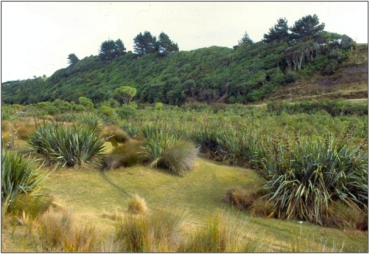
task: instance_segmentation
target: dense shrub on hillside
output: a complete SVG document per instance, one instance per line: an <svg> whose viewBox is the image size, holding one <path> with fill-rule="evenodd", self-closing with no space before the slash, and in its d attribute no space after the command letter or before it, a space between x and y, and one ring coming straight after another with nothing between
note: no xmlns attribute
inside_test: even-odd
<svg viewBox="0 0 370 254"><path fill-rule="evenodd" d="M356 115L360 116L364 115L368 115L368 105L364 103L354 103L348 102L344 100L322 100L324 101L313 102L305 101L292 103L276 101L269 103L267 106L269 112L274 112L281 115L282 110L289 114L305 113L312 114L318 112L322 110L327 112L333 116L350 115Z"/></svg>
<svg viewBox="0 0 370 254"><path fill-rule="evenodd" d="M97 56L86 57L66 68L58 70L46 80L40 78L18 81L7 82L2 85L3 99L5 103L13 103L28 104L58 99L77 102L81 98L88 98L92 103L115 107L115 102L110 100L115 97L115 90L123 84L130 84L130 88L137 90L136 99L141 102L150 103L160 102L179 106L188 101L217 102L243 103L259 101L267 97L274 89L287 83L293 82L299 78L305 79L317 73L328 75L335 74L339 68L351 53L350 48L355 45L352 39L344 35L322 31L316 36L312 37L305 35L298 39L289 40L289 36L282 40L275 38L271 41L261 41L253 43L244 43L235 47L235 49L214 46L190 51L178 51L159 54L154 51L143 54L135 54L131 52L117 55L108 61L103 61ZM54 106L63 113L70 106L58 104ZM48 108L50 115L56 108ZM86 109L92 108L83 103Z"/></svg>
<svg viewBox="0 0 370 254"><path fill-rule="evenodd" d="M99 130L95 128L89 128L78 126L66 126L58 124L42 124L33 133L29 139L28 142L35 151L45 157L49 163L57 165L59 167L70 166L79 166L83 163L88 162L95 156L100 154L104 148L104 140L99 137Z"/></svg>

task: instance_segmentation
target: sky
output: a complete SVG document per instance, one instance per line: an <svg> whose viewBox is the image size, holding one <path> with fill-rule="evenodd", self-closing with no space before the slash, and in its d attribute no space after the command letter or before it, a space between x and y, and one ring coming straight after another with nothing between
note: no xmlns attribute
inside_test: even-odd
<svg viewBox="0 0 370 254"><path fill-rule="evenodd" d="M45 75L49 77L59 69L68 67L68 55L73 53L80 59L93 55L98 55L100 46L104 41L121 39L128 52L133 50L133 39L141 32L149 31L152 35L158 37L161 32L166 33L179 47L182 52L206 47L219 46L233 48L243 36L246 31L254 42L262 41L264 33L268 33L269 29L274 26L279 18L287 18L289 26L293 26L296 21L305 16L316 14L321 22L325 23L325 30L341 34L346 34L359 43L368 43L368 2L1 2L2 35L1 44L2 69L1 74L2 82L13 80L21 80Z"/></svg>

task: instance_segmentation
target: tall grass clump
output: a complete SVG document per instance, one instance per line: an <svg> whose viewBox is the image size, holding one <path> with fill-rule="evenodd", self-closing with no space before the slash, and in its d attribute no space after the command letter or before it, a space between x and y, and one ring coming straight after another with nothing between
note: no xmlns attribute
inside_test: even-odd
<svg viewBox="0 0 370 254"><path fill-rule="evenodd" d="M34 193L40 189L42 183L43 183L47 176L46 174L40 172L34 162L28 160L21 156L20 154L2 149L2 155L1 174L2 178L1 191L1 195L2 203L7 207L15 198L18 194L27 193Z"/></svg>
<svg viewBox="0 0 370 254"><path fill-rule="evenodd" d="M98 133L99 129L82 128L78 126L67 126L56 124L42 124L33 133L29 139L28 142L33 149L38 153L44 156L50 164L54 164L60 167L69 166L67 167L79 166L83 163L91 161L93 157L101 154L104 148L104 140L99 137Z"/></svg>
<svg viewBox="0 0 370 254"><path fill-rule="evenodd" d="M258 197L257 194L249 190L238 187L233 187L235 188L228 189L225 194L224 197L224 201L231 204L243 209L248 209Z"/></svg>
<svg viewBox="0 0 370 254"><path fill-rule="evenodd" d="M151 164L152 167L160 167L168 170L173 173L177 175L183 176L185 172L191 169L197 156L198 150L191 142L183 140L169 133L166 130L156 127L152 129L148 128L143 130L147 132L143 135L146 137L146 144L143 153L145 157L152 161Z"/></svg>
<svg viewBox="0 0 370 254"><path fill-rule="evenodd" d="M119 143L124 143L128 141L130 141L130 136L123 130L116 125L107 125L102 128L101 136L104 137L105 137L105 139L111 142L112 146L116 147Z"/></svg>
<svg viewBox="0 0 370 254"><path fill-rule="evenodd" d="M233 218L227 214L217 210L210 216L207 219L204 226L195 232L190 234L187 242L183 242L179 248L179 252L240 252L244 249L248 248L247 249L252 252L254 251L256 246L254 246L245 242L243 243L240 227L244 223L239 219Z"/></svg>
<svg viewBox="0 0 370 254"><path fill-rule="evenodd" d="M54 200L54 198L49 196L39 195L32 195L32 192L31 194L17 195L12 201L9 205L7 209L7 212L12 215L18 216L24 213L26 213L28 217L32 220L36 219L37 218L46 212L51 206Z"/></svg>
<svg viewBox="0 0 370 254"><path fill-rule="evenodd" d="M341 201L345 204L353 209L359 209L367 212L368 194L368 171L367 148L364 148L364 143L354 146L349 146L344 142L339 142L330 136L324 139L301 138L297 136L295 142L282 138L274 137L272 141L272 147L268 148L271 153L263 162L264 166L259 173L265 178L266 182L264 186L269 192L266 196L274 205L274 212L277 217L290 219L295 218L305 220L322 225L326 225L323 216L327 217L329 213L329 206L337 201Z"/></svg>
<svg viewBox="0 0 370 254"><path fill-rule="evenodd" d="M116 224L115 243L120 246L119 248L121 252L173 252L177 250L180 239L180 232L187 215L187 211L183 209L167 207L164 209L159 209L148 215L134 215L130 214Z"/></svg>
<svg viewBox="0 0 370 254"><path fill-rule="evenodd" d="M130 141L118 145L113 148L111 154L103 156L101 161L102 169L107 170L115 169L121 167L130 167L136 165L140 163L144 163L148 162L147 159L142 156L143 147L146 145L144 140L140 141L132 140L128 140Z"/></svg>
<svg viewBox="0 0 370 254"><path fill-rule="evenodd" d="M40 219L40 223L37 231L38 235L39 247L41 251L52 252L58 251L69 252L93 252L96 242L96 234L94 226L88 224L84 225L76 225L71 212L63 210L64 211L55 211L51 209L44 214Z"/></svg>
<svg viewBox="0 0 370 254"><path fill-rule="evenodd" d="M128 207L128 211L135 214L141 214L146 213L148 209L147 205L145 201L146 200L142 198L136 194L129 200Z"/></svg>

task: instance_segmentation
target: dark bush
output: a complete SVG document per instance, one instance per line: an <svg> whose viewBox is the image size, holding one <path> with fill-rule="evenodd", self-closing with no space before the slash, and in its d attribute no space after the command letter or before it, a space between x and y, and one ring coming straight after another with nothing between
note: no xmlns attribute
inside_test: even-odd
<svg viewBox="0 0 370 254"><path fill-rule="evenodd" d="M295 81L296 81L296 80L298 76L299 75L295 72L292 71L288 72L285 76L285 80L287 83L291 83Z"/></svg>

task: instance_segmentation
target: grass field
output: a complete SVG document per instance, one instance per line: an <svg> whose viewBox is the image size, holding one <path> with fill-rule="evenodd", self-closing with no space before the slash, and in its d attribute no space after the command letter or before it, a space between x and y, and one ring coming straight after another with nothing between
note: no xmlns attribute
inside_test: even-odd
<svg viewBox="0 0 370 254"><path fill-rule="evenodd" d="M340 230L322 227L305 222L301 224L297 221L287 221L253 217L248 214L233 207L223 201L223 195L228 188L239 186L250 189L255 188L262 182L254 170L227 166L200 158L196 160L195 167L183 177L179 177L162 170L143 166L136 166L128 168L121 168L105 172L105 177L96 167L89 165L79 169L63 169L51 172L41 193L53 196L58 204L72 211L79 223L92 222L96 227L100 241L107 239L114 233L114 221L104 216L115 211L127 213L128 203L130 195L136 194L145 199L150 211L169 206L178 206L188 210L191 216L185 227L187 233L203 224L204 219L218 209L239 217L246 222L242 229L246 238L258 245L257 250L263 252L336 252L340 251L349 252L364 252L368 250L368 232ZM27 239L27 230L25 226L16 226L7 221L2 229L2 251L9 252L37 251L37 246Z"/></svg>

